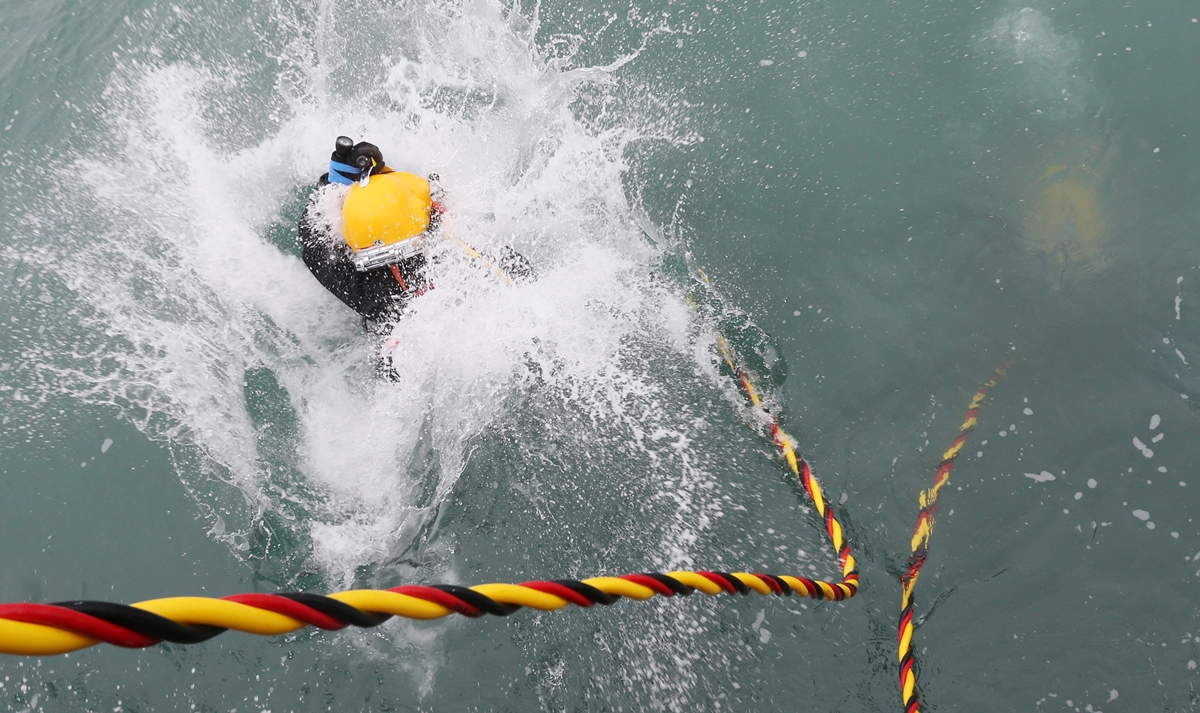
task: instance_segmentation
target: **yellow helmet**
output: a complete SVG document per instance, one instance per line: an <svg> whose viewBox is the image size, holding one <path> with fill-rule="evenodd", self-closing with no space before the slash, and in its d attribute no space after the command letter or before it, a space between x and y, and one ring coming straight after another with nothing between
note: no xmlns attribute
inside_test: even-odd
<svg viewBox="0 0 1200 713"><path fill-rule="evenodd" d="M411 173L390 172L373 175L366 186L353 183L343 204L343 231L346 242L356 252L372 247L387 246L421 234L428 228L432 203L428 181Z"/></svg>

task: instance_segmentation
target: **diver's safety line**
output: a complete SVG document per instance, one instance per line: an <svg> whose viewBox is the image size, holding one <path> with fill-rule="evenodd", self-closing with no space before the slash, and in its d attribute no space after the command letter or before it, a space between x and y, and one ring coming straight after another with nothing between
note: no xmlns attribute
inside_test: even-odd
<svg viewBox="0 0 1200 713"><path fill-rule="evenodd" d="M855 559L845 538L844 530L834 514L833 509L825 500L820 485L807 462L797 454L796 441L779 426L777 418L763 403L746 370L741 367L735 354L719 330L714 330L716 345L722 359L737 378L744 394L774 443L779 449L788 466L801 482L823 521L826 531L837 554L843 578L838 582L805 580L803 585L810 596L817 596L815 590L819 590L823 598L840 600L852 597L858 592L859 578ZM688 264L696 271L705 284L712 285L704 269Z"/></svg>
<svg viewBox="0 0 1200 713"><path fill-rule="evenodd" d="M397 264L392 264L388 266L394 277L398 283L405 292L409 292L410 289L404 280L401 272Z"/></svg>
<svg viewBox="0 0 1200 713"><path fill-rule="evenodd" d="M800 480L822 520L839 559L843 578L836 582L789 576L742 572L684 571L633 574L577 580L538 580L518 584L496 583L465 587L457 585L408 585L385 590L353 590L324 596L310 593L242 594L221 598L181 597L152 600L128 605L91 601L0 604L0 653L23 655L49 655L69 652L104 642L128 648L141 648L165 641L182 644L202 642L230 629L272 637L310 626L330 630L376 626L394 616L425 620L442 618L454 613L473 618L489 614L505 617L524 607L548 611L574 606L610 605L623 597L637 600L692 594L696 589L708 595L731 594L792 595L839 601L856 595L860 578L843 530L806 461L797 455L795 441L780 428L774 415L765 407L751 381L722 336L717 334L718 348L791 470ZM511 285L509 276L472 248L447 233L447 237Z"/></svg>
<svg viewBox="0 0 1200 713"><path fill-rule="evenodd" d="M719 332L715 334L719 354L737 378L747 399L766 426L766 430L793 472L800 480L824 523L826 531L837 554L843 577L840 582L806 580L803 586L818 589L822 598L840 600L852 597L858 592L859 578L855 559L852 554L841 525L834 515L833 508L826 502L819 484L806 461L797 454L795 440L780 428L777 418L764 406L758 393L745 370L738 364L735 355L723 336ZM809 596L817 596L813 590L809 590Z"/></svg>
<svg viewBox="0 0 1200 713"><path fill-rule="evenodd" d="M933 530L939 492L948 481L953 466L970 433L976 427L979 409L988 392L1007 372L1013 362L1009 360L996 369L989 380L979 388L970 402L966 416L957 436L937 467L933 486L919 494L920 511L911 541L911 555L900 578L902 590L902 610L898 627L898 654L900 666L900 683L905 713L919 713L920 706L917 694L913 637L914 632L913 613L913 591L921 568L927 558L929 541Z"/></svg>
<svg viewBox="0 0 1200 713"><path fill-rule="evenodd" d="M266 636L278 636L309 626L335 631L350 626L367 628L377 626L394 616L425 620L441 618L454 613L473 618L485 615L507 616L524 607L545 611L559 610L571 604L586 608L596 604L611 605L623 597L638 600L691 594L697 590L709 595L751 593L839 600L853 595L856 585L826 583L802 577L740 572L676 571L667 573L643 573L578 580L537 580L519 584L495 583L466 587L455 585L408 585L385 590L356 590L326 595L308 593L240 594L220 598L178 597L152 600L129 605L95 601L72 601L49 604L24 603L0 604L0 653L23 655L49 655L70 652L103 642L127 648L143 648L165 641L180 644L200 643L230 629Z"/></svg>
<svg viewBox="0 0 1200 713"><path fill-rule="evenodd" d="M443 230L445 235L449 240L457 245L473 259L480 262L507 285L511 286L513 282L512 278L501 268L484 255L453 235L447 230Z"/></svg>

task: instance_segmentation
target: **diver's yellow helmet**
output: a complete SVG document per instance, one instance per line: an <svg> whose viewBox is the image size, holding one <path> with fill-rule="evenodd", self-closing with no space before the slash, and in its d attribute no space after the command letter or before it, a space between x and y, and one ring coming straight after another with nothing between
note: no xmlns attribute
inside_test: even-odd
<svg viewBox="0 0 1200 713"><path fill-rule="evenodd" d="M343 205L343 234L348 245L356 252L372 247L387 246L421 234L428 228L432 204L429 181L414 174L402 172L389 172L373 175L365 186L356 182L351 186Z"/></svg>

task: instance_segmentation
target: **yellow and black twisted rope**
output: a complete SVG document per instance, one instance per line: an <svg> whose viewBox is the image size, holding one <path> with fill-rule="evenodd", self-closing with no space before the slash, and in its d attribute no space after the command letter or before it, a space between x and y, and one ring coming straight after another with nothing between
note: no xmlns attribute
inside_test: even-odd
<svg viewBox="0 0 1200 713"><path fill-rule="evenodd" d="M835 582L783 575L697 571L633 574L577 580L537 580L518 584L496 583L466 587L455 585L408 585L385 590L355 590L327 595L306 593L242 594L221 598L179 597L151 600L128 605L94 601L0 604L0 653L23 655L49 655L69 652L104 642L135 649L166 641L183 644L203 642L229 629L267 636L289 633L310 625L329 630L376 626L394 616L426 620L457 613L469 617L506 616L524 607L548 611L572 605L614 604L620 597L643 600L658 596L691 595L696 589L709 595L728 594L799 595L816 599L841 601L857 594L859 579L855 562L841 527L806 461L797 455L794 440L779 427L776 417L766 409L752 383L719 333L716 340L722 357L736 375L747 398L767 426L769 435L811 498L839 557L843 578Z"/></svg>
<svg viewBox="0 0 1200 713"><path fill-rule="evenodd" d="M573 604L583 607L614 604L621 596L641 601L656 596L688 595L697 590L710 595L727 594L799 595L816 599L839 601L856 595L859 575L842 530L807 463L796 455L792 439L780 429L774 417L764 408L750 380L737 365L723 338L717 337L722 356L735 371L750 403L766 417L772 438L814 502L838 555L844 576L837 582L781 575L703 571L634 574L578 580L539 580L517 584L495 583L466 587L454 585L402 586L387 590L355 590L328 595L306 593L242 594L221 598L187 597L164 598L127 605L93 601L0 604L0 654L45 655L64 653L104 642L131 648L151 646L162 641L185 644L202 642L230 629L261 635L281 635L310 625L334 631L348 626L375 627L395 615L415 619L436 619L456 613L472 618L488 614L504 617L523 607L553 611Z"/></svg>
<svg viewBox="0 0 1200 713"><path fill-rule="evenodd" d="M797 595L818 599L840 600L852 595L842 586L801 577L740 572L676 571L574 580L531 581L519 584L495 583L466 587L454 585L402 586L387 590L355 590L326 595L306 593L240 594L222 598L178 597L153 600L127 605L96 601L74 601L51 604L0 604L0 653L23 655L49 655L69 652L104 642L127 648L148 647L164 641L182 644L200 643L230 629L272 637L312 626L328 630L376 626L395 616L429 621L456 613L469 617L506 616L523 607L551 611L573 604L586 608L595 604L610 605L623 597L639 600L660 596L690 595L697 590L709 595L728 594Z"/></svg>
<svg viewBox="0 0 1200 713"><path fill-rule="evenodd" d="M919 498L920 508L917 524L911 540L911 554L900 580L902 588L902 610L898 627L900 674L900 681L905 713L919 713L920 705L916 690L915 658L913 652L913 591L921 568L927 558L929 541L933 530L939 492L948 481L953 466L970 433L977 424L978 411L991 388L1006 374L1013 362L1009 361L997 368L989 380L978 389L971 401L957 437L943 456L937 468L933 486L921 492Z"/></svg>
<svg viewBox="0 0 1200 713"><path fill-rule="evenodd" d="M779 427L777 418L764 406L758 393L746 372L738 363L732 350L722 335L717 332L716 341L719 353L727 365L738 378L744 394L761 419L766 423L767 430L772 440L780 450L789 467L800 480L824 523L826 531L838 555L842 576L842 581L824 583L842 590L846 599L857 594L859 582L856 561L851 552L842 527L824 497L819 483L813 475L807 462L797 454L794 440Z"/></svg>
<svg viewBox="0 0 1200 713"><path fill-rule="evenodd" d="M720 330L714 330L717 349L721 358L739 382L743 393L774 444L778 447L788 466L800 481L813 503L825 526L826 531L838 556L842 577L841 582L823 582L823 584L837 588L845 594L844 598L852 597L857 593L859 582L857 563L851 552L842 527L823 495L820 485L807 462L797 454L796 441L779 426L777 417L764 405L758 391ZM697 278L710 288L715 290L706 272L689 262L688 266ZM692 303L690 295L688 301Z"/></svg>

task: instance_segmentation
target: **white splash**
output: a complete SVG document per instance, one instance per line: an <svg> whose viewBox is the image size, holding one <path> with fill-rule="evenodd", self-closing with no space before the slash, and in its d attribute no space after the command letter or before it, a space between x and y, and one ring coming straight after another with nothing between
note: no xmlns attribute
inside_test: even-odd
<svg viewBox="0 0 1200 713"><path fill-rule="evenodd" d="M657 567L689 562L711 507L719 480L702 457L704 417L672 409L659 362L676 366L719 399L726 390L710 360L712 340L680 293L656 278L657 248L651 246L625 193L626 148L647 127L613 116L607 126L586 124L573 109L584 90L604 92L627 56L607 66L567 69L567 57L541 55L536 28L496 3L480 0L444 14L424 6L354 8L380 15L362 24L414 42L385 56L345 51L355 38L334 35L335 17L327 17L278 59L287 67L275 116L258 135L247 135L219 97L262 89L238 86L239 74L188 59L123 64L109 82L98 140L78 150L51 199L18 226L23 244L47 247L21 256L64 280L81 305L79 318L95 340L46 368L81 400L117 405L134 424L180 453L178 470L216 538L240 556L251 556L254 527L270 516L296 540L301 556L335 587L406 552L434 522L482 433L505 420L532 389L547 389L582 413L588 429L620 429L620 450L644 461L638 473L667 515L652 549L666 553ZM419 299L394 334L401 381L383 382L371 372L378 347L353 314L317 283L291 249L297 201L326 168L332 139L341 133L374 141L395 168L440 173L449 192L450 228L481 250L513 244L535 264L538 280L507 289L447 246L433 272L437 288ZM291 411L295 426L280 450L264 445L250 381L255 374L268 374L273 409ZM655 651L631 651L609 675L653 685ZM684 702L698 679L688 661L671 668L672 695ZM660 616L661 641L678 640L702 624ZM391 628L416 647L436 646L436 629ZM425 681L441 656L413 656ZM423 458L433 464L430 484L413 475ZM691 138L654 127L656 140L687 142ZM344 4L326 3L322 12L336 16ZM573 424L555 424L566 441Z"/></svg>

